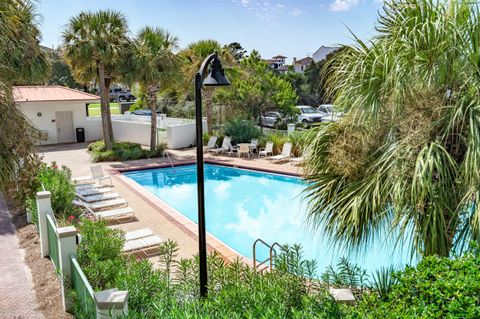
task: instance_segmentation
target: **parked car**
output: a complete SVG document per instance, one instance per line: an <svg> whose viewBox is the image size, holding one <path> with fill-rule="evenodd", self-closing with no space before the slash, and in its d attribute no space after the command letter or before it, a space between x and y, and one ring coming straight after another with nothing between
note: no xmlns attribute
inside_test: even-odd
<svg viewBox="0 0 480 319"><path fill-rule="evenodd" d="M322 114L319 113L316 109L311 106L301 105L299 105L295 107L299 109L300 113L298 116L298 123L300 123L307 127L314 125L318 125L322 120Z"/></svg>
<svg viewBox="0 0 480 319"><path fill-rule="evenodd" d="M136 115L147 116L151 116L152 113L150 109L139 109L141 110L136 110L132 112L131 113L131 114ZM157 110L157 115L160 114L161 114L161 110Z"/></svg>
<svg viewBox="0 0 480 319"><path fill-rule="evenodd" d="M129 91L125 90L121 88L111 88L109 91L109 97L111 101L116 102L135 101L136 97Z"/></svg>
<svg viewBox="0 0 480 319"><path fill-rule="evenodd" d="M339 112L335 112L334 107L334 105L330 104L322 104L317 108L318 114L319 112L322 116L322 121L325 122L331 122L338 121L342 115L343 114Z"/></svg>
<svg viewBox="0 0 480 319"><path fill-rule="evenodd" d="M268 112L261 116L259 121L261 126L275 127L277 125L281 123L283 119L282 118L281 114L278 112Z"/></svg>

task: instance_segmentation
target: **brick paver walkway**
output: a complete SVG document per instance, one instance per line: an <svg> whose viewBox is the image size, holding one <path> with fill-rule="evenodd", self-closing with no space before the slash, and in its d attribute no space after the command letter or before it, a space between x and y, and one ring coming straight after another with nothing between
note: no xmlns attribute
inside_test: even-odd
<svg viewBox="0 0 480 319"><path fill-rule="evenodd" d="M31 278L29 275L29 270L23 261L20 252L18 244L18 240L14 230L7 207L2 194L0 192L0 319L20 319L43 318L39 311L36 310L37 306Z"/></svg>

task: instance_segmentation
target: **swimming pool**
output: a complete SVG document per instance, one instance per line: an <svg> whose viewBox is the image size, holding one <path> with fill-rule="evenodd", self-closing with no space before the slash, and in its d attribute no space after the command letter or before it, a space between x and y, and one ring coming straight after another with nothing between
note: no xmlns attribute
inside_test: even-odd
<svg viewBox="0 0 480 319"><path fill-rule="evenodd" d="M252 244L259 237L268 243L293 244L302 244L305 258L316 259L320 273L329 265L336 264L340 257L345 256L370 271L389 265L403 265L409 262L409 255L405 248L394 249L394 241L384 238L361 254L348 255L337 248L333 248L320 230L313 231L306 222L306 205L302 198L302 192L306 185L301 178L210 164L205 164L205 206L207 231L227 245L248 258L252 258ZM140 185L197 224L196 165L186 165L173 168L164 168L127 172L123 174Z"/></svg>

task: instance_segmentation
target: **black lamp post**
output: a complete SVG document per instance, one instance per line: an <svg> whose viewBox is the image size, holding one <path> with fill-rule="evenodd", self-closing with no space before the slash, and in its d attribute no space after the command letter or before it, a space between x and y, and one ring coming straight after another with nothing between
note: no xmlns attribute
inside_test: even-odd
<svg viewBox="0 0 480 319"><path fill-rule="evenodd" d="M207 294L207 250L206 237L205 216L204 193L204 173L203 156L202 107L201 90L203 86L225 86L231 84L226 78L219 59L217 53L213 53L204 60L199 70L195 76L195 95L196 117L196 145L197 149L196 153L197 159L197 186L198 208L198 226L199 248L199 261L200 283L200 295L204 298ZM210 72L207 74L208 66L212 63Z"/></svg>

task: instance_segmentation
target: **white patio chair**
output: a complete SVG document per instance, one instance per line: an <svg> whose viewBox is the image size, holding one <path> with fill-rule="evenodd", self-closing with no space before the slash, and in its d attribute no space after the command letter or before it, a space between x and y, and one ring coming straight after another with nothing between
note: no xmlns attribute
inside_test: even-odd
<svg viewBox="0 0 480 319"><path fill-rule="evenodd" d="M238 145L240 146L239 147L237 153L239 158L240 157L242 156L242 154L246 154L250 159L250 145L248 144L242 143Z"/></svg>
<svg viewBox="0 0 480 319"><path fill-rule="evenodd" d="M108 185L101 185L94 183L92 184L83 184L75 186L75 190L77 191L94 190L99 190L104 188L108 188Z"/></svg>
<svg viewBox="0 0 480 319"><path fill-rule="evenodd" d="M265 148L260 148L258 155L259 159L262 155L266 157L270 155L273 155L273 149L274 143L272 142L267 142Z"/></svg>
<svg viewBox="0 0 480 319"><path fill-rule="evenodd" d="M80 207L85 207L89 208L93 211L96 212L109 208L119 206L125 206L128 204L127 201L121 198L116 198L118 199L113 199L109 200L101 201L90 203L85 202L79 199L75 200L73 200L73 204Z"/></svg>
<svg viewBox="0 0 480 319"><path fill-rule="evenodd" d="M227 152L231 152L232 147L231 144L231 137L225 136L222 142L222 143L221 147L210 150L216 154L219 154Z"/></svg>
<svg viewBox="0 0 480 319"><path fill-rule="evenodd" d="M98 184L101 184L102 181L107 179L111 182L110 183L109 185L113 185L112 180L110 175L105 175L104 173L101 165L94 165L96 166L91 166L92 178L98 182Z"/></svg>
<svg viewBox="0 0 480 319"><path fill-rule="evenodd" d="M130 240L125 241L123 249L123 254L131 254L142 255L146 257L159 253L158 246L163 242L162 238L157 235L153 235Z"/></svg>
<svg viewBox="0 0 480 319"><path fill-rule="evenodd" d="M206 151L209 152L213 151L215 148L218 137L216 136L211 136L208 142L206 147L205 148Z"/></svg>
<svg viewBox="0 0 480 319"><path fill-rule="evenodd" d="M93 205L78 200L74 200L74 204L80 207L85 210L83 214L84 217L93 217L97 219L118 220L126 219L130 219L130 220L134 218L135 214L134 210L130 207L126 207L114 209L99 211L94 211L91 206Z"/></svg>
<svg viewBox="0 0 480 319"><path fill-rule="evenodd" d="M144 228L142 229L137 229L139 230L125 232L125 237L124 237L126 241L137 239L154 235L153 231L148 228Z"/></svg>
<svg viewBox="0 0 480 319"><path fill-rule="evenodd" d="M108 200L119 198L121 196L117 193L111 192L113 193L106 193L93 195L85 196L82 195L77 192L76 195L79 198L83 201L89 203Z"/></svg>
<svg viewBox="0 0 480 319"><path fill-rule="evenodd" d="M292 144L289 142L285 142L282 149L282 153L279 155L269 157L268 160L280 161L284 161L288 160L291 156L291 154Z"/></svg>
<svg viewBox="0 0 480 319"><path fill-rule="evenodd" d="M80 189L76 189L76 193L82 196L85 196L98 195L112 192L112 188L107 187L103 187L101 188L94 188Z"/></svg>
<svg viewBox="0 0 480 319"><path fill-rule="evenodd" d="M250 147L249 145L251 151L253 152L254 150L256 153L258 146L258 139L256 138L252 138L250 143Z"/></svg>

